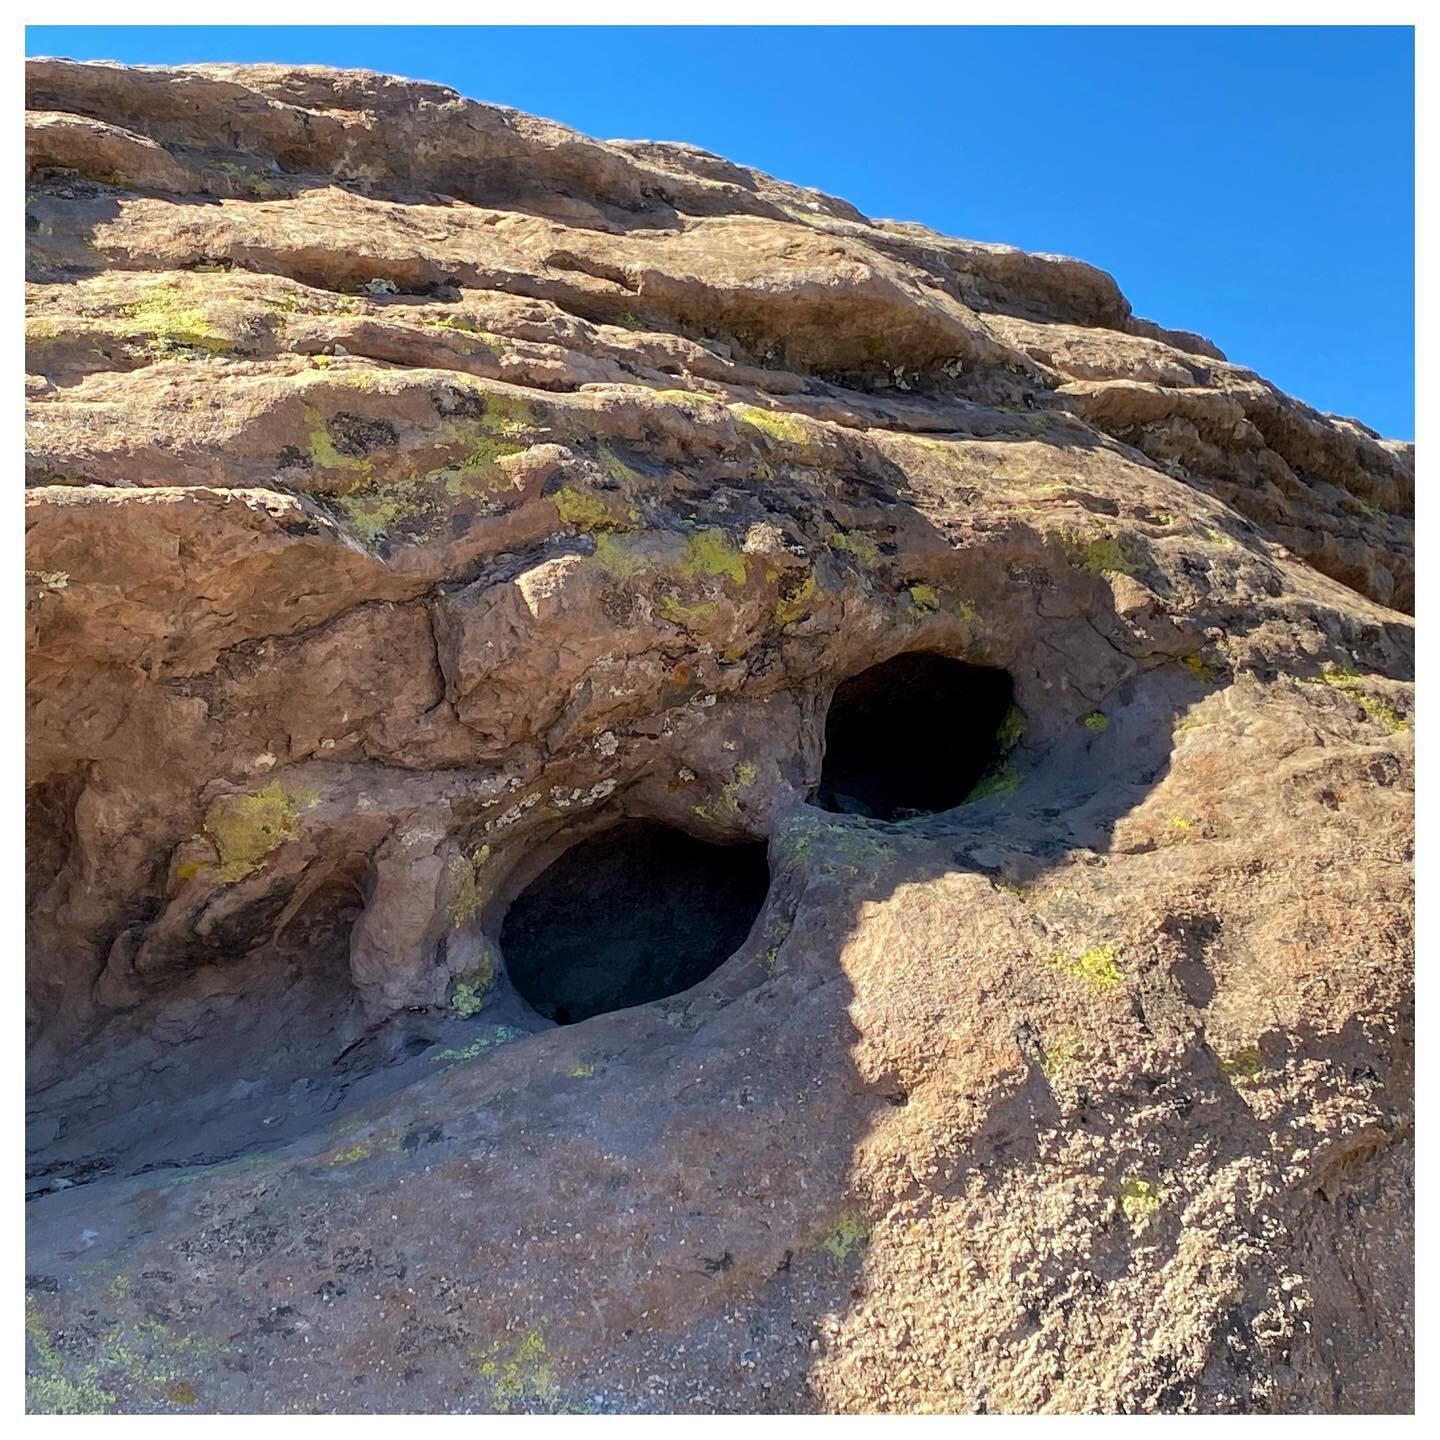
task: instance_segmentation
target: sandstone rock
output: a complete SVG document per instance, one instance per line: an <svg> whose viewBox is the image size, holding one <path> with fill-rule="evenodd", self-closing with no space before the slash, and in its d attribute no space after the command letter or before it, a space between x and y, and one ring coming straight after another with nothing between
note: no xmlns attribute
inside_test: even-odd
<svg viewBox="0 0 1440 1440"><path fill-rule="evenodd" d="M33 61L28 114L27 801L31 1409L146 1411L1402 1411L1411 1405L1413 449L1294 401L1201 338L1137 319L1112 277L1077 261L939 237L678 144L602 142L432 86L364 73L266 66L159 69ZM771 887L743 946L693 989L557 1026L515 992L500 937L507 909L558 856L626 820L660 822L702 842L767 844ZM876 807L823 777L827 714L841 681L911 651L1001 672L1013 704L998 727L940 681L895 683L915 746L965 747L981 777L964 805ZM595 900L596 951L654 961L654 926L686 910L656 856L645 886Z"/></svg>

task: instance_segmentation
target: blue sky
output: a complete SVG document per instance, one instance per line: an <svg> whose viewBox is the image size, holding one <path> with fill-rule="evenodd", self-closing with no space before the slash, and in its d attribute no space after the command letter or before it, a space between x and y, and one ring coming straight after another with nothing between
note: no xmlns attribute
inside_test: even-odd
<svg viewBox="0 0 1440 1440"><path fill-rule="evenodd" d="M921 221L947 233L1079 256L1114 273L1139 315L1208 335L1229 355L1319 408L1355 416L1389 436L1413 437L1414 35L1408 28L836 28L34 27L27 30L27 53L151 63L209 60L303 62L376 69L447 84L469 96L539 113L601 138L679 139L849 200L873 216Z"/></svg>

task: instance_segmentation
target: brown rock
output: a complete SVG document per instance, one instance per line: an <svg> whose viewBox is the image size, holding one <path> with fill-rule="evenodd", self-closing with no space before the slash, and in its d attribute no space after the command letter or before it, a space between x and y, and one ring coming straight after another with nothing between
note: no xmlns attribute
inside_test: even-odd
<svg viewBox="0 0 1440 1440"><path fill-rule="evenodd" d="M33 61L28 115L27 894L30 1408L134 1411L1401 1411L1411 1407L1413 449L1297 403L1199 338L1136 319L1112 278L1087 265L892 224L684 145L599 141L432 86L369 74L266 66L159 69ZM677 887L662 845L598 891L581 876L526 933L527 972L557 987L538 1007L509 978L510 903L581 839L635 835L645 820L712 844L702 905ZM630 966L655 999L568 1024L562 987ZM842 680L912 652L878 712L830 706ZM746 941L701 979L685 965L753 918ZM741 859L765 844L770 888L752 896Z"/></svg>

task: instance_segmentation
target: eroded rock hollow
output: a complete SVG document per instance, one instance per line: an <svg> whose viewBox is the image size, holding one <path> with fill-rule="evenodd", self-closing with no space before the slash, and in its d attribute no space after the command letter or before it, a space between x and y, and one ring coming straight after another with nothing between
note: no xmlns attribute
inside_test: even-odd
<svg viewBox="0 0 1440 1440"><path fill-rule="evenodd" d="M603 142L436 87L377 75L261 66L146 69L45 60L28 67L27 930L30 1407L58 1411L1388 1411L1411 1404L1413 449L1314 411L1193 335L1136 318L1112 278L1088 265L896 224L681 144Z"/></svg>
<svg viewBox="0 0 1440 1440"><path fill-rule="evenodd" d="M544 1017L564 1025L679 994L701 982L744 943L769 889L763 844L720 846L698 840L670 827L631 821L580 842L553 861L508 908L500 937L505 972L523 999Z"/></svg>

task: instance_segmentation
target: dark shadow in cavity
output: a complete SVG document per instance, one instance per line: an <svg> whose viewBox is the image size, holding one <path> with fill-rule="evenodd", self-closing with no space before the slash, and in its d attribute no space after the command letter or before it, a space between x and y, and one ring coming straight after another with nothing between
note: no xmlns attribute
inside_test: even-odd
<svg viewBox="0 0 1440 1440"><path fill-rule="evenodd" d="M904 653L853 676L838 686L827 715L822 775L814 801L826 810L890 821L947 810L962 804L1001 750L1000 733L1012 701L1012 681L1007 672L929 653Z"/></svg>
<svg viewBox="0 0 1440 1440"><path fill-rule="evenodd" d="M515 899L501 926L500 943L509 976L519 994L539 1013L563 1025L603 1013L638 1006L692 988L741 947L765 900L770 882L764 844L714 845L654 822L628 820L566 850Z"/></svg>

